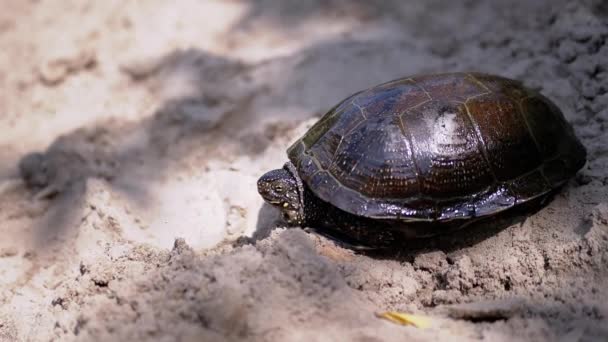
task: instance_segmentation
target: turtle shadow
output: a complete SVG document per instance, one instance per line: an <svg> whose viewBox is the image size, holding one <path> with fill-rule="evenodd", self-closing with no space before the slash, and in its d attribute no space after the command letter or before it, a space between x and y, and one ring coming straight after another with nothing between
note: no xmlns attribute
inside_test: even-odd
<svg viewBox="0 0 608 342"><path fill-rule="evenodd" d="M270 236L273 231L278 228L285 226L285 223L281 220L280 213L277 209L270 205L264 202L258 213L258 218L255 231L252 235L250 239L251 242L256 242L260 240L264 239Z"/></svg>
<svg viewBox="0 0 608 342"><path fill-rule="evenodd" d="M271 139L258 139L255 144L242 142L232 138L247 128L231 126L224 119L237 116L246 117L252 113L248 108L252 94L260 93L255 86L251 86L233 98L227 98L217 91L212 91L222 79L224 89L230 87L231 83L245 71L245 67L238 61L203 50L177 50L154 59L147 68L133 69L125 66L124 77L135 87L150 88L157 84L174 82L188 83L196 92L160 101L147 115L132 121L111 118L97 121L58 136L43 150L29 151L18 158L11 171L21 179L33 204L44 209L36 210L31 237L37 249L44 250L55 246L48 241L61 242L78 232L74 217L81 215L79 203L86 201L86 190L88 182L93 179L102 180L108 188L126 197L134 207L146 209L156 200L154 193L149 190L151 184L160 182L185 160L217 154L225 145L233 144L231 151L243 155L253 155L262 153Z"/></svg>
<svg viewBox="0 0 608 342"><path fill-rule="evenodd" d="M464 227L437 236L406 240L381 249L374 249L363 251L369 257L381 259L389 259L406 260L412 262L417 255L435 251L441 251L447 254L471 247L495 236L510 227L523 224L531 213L527 215L521 213L516 215L502 215L483 219L469 224Z"/></svg>
<svg viewBox="0 0 608 342"><path fill-rule="evenodd" d="M279 210L265 202L264 202L258 212L256 227L255 231L249 236L243 235L236 240L233 245L236 247L246 245L254 245L259 241L263 240L271 236L272 232L278 229L288 227L286 223L282 220Z"/></svg>

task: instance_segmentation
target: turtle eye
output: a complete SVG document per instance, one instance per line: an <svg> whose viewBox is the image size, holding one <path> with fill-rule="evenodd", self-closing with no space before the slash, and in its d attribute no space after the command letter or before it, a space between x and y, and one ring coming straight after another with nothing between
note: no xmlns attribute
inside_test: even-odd
<svg viewBox="0 0 608 342"><path fill-rule="evenodd" d="M283 186L279 185L275 186L274 189L275 191L280 193L283 192L284 189Z"/></svg>

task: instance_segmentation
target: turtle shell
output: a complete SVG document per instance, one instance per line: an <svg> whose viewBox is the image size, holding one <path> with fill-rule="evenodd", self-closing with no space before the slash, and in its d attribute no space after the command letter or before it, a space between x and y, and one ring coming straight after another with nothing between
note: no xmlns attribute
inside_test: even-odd
<svg viewBox="0 0 608 342"><path fill-rule="evenodd" d="M303 181L316 196L332 205L349 213L370 218L410 221L436 222L487 216L544 195L563 184L585 164L586 151L556 105L536 91L527 88L517 81L497 76L478 73L451 73L404 78L385 83L352 95L331 109L300 139L289 148L287 153Z"/></svg>

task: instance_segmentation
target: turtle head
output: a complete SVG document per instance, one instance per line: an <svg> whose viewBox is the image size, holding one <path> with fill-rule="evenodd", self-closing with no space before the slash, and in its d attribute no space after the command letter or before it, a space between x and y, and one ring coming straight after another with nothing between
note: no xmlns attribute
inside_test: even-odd
<svg viewBox="0 0 608 342"><path fill-rule="evenodd" d="M303 207L300 193L299 180L297 174L292 173L286 166L285 168L272 170L260 177L257 183L258 191L266 202L280 209L285 220L292 225L300 225L303 221Z"/></svg>

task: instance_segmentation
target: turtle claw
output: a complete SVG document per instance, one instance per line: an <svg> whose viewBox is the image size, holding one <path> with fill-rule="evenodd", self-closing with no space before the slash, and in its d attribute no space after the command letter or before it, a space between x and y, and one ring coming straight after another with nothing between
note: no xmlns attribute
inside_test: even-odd
<svg viewBox="0 0 608 342"><path fill-rule="evenodd" d="M41 190L34 194L33 198L35 201L39 201L47 199L56 196L60 191L59 187L53 184L49 185Z"/></svg>

